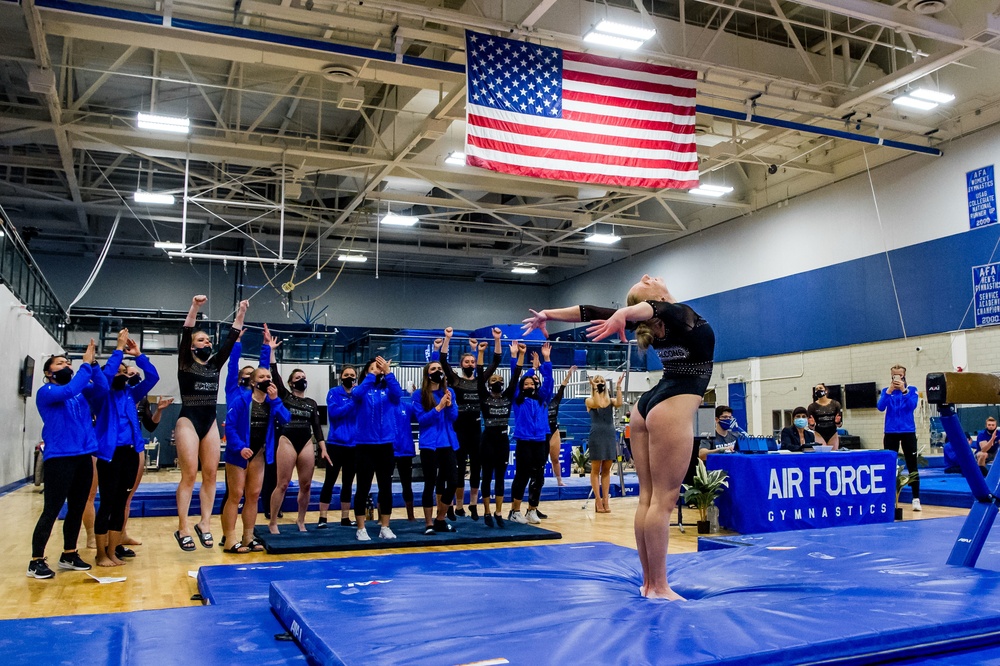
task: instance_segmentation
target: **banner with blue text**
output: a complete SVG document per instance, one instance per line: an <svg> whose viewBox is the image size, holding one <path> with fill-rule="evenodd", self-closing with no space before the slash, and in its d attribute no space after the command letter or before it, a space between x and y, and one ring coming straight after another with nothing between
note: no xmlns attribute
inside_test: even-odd
<svg viewBox="0 0 1000 666"><path fill-rule="evenodd" d="M970 228L974 229L986 225L998 223L995 181L993 164L982 168L967 172L967 188Z"/></svg>

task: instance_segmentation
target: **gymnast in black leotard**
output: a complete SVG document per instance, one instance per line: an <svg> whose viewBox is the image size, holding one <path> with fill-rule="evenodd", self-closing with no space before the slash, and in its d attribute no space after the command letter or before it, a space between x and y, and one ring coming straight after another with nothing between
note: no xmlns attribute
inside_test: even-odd
<svg viewBox="0 0 1000 666"><path fill-rule="evenodd" d="M179 341L178 376L182 405L175 427L175 443L182 476L176 492L176 501L178 509L178 528L174 536L182 550L193 551L196 546L189 529L188 514L195 480L200 460L202 475L200 494L200 521L193 527L204 547L210 548L215 544L211 532L211 517L214 505L221 443L216 418L220 370L225 365L242 328L248 301L240 301L232 327L218 352L214 354L209 334L194 329L200 307L208 301L206 296L198 295L193 298Z"/></svg>
<svg viewBox="0 0 1000 666"><path fill-rule="evenodd" d="M666 560L669 535L669 517L678 499L680 487L690 462L694 416L701 403L712 374L715 335L710 325L689 306L676 302L661 279L646 275L628 292L628 306L617 310L590 306L580 306L532 312L532 316L524 320L526 332L537 328L545 332L546 321L591 322L587 337L596 341L617 334L624 340L626 328L636 324L636 337L641 351L652 347L663 365L664 373L660 382L642 396L632 412L631 427L632 452L639 480L640 496L634 522L637 546L643 573L640 593L643 597L672 600L683 598L670 588L667 578Z"/></svg>
<svg viewBox="0 0 1000 666"><path fill-rule="evenodd" d="M265 324L264 329L264 340L272 349L271 366L274 370L272 377L277 385L278 393L290 415L290 421L280 429L275 458L277 470L277 483L270 498L264 497L270 504L269 532L278 534L278 518L293 471L297 469L299 485L297 525L299 532L306 532L305 520L309 502L316 455L313 440L321 444L325 444L320 421L318 406L315 400L303 395L308 385L305 373L302 369L295 369L289 374L287 388L277 371L274 351L280 343L273 338Z"/></svg>

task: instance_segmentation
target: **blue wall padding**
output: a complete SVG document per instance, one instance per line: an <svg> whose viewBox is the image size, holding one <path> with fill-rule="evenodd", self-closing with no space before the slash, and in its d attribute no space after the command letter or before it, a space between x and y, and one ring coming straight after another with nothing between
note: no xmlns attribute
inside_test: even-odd
<svg viewBox="0 0 1000 666"><path fill-rule="evenodd" d="M324 579L275 581L271 584L270 603L284 626L297 626L302 647L316 662L339 664L429 664L464 663L503 658L512 663L555 663L788 664L843 658L848 663L871 663L874 654L896 649L903 658L941 649L938 642L983 636L1000 622L1000 573L949 567L902 554L828 551L824 545L798 542L791 550L740 548L671 556L669 566L675 590L691 599L683 605L645 601L637 594L641 579L636 551L607 544L576 544L477 552L466 567L451 568L428 554L424 566L402 569L391 564L394 556L384 558L384 569L372 563L357 572L349 559L337 561L346 569ZM485 610L506 620L502 632L454 621L454 614L473 616ZM427 602L447 598L452 614L428 612ZM379 640L345 640L357 635L378 636Z"/></svg>
<svg viewBox="0 0 1000 666"><path fill-rule="evenodd" d="M903 337L898 310L902 311L907 336L934 334L975 326L972 314L965 315L973 294L971 267L988 263L1000 232L1000 225L993 225L888 252L901 304L897 309L885 253L880 254L686 301L714 327L717 338L715 361L721 361L841 346Z"/></svg>

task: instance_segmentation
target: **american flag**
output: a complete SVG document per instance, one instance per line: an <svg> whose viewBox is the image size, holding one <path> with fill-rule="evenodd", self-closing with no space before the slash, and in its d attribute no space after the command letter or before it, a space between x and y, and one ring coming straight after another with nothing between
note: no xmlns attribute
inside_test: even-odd
<svg viewBox="0 0 1000 666"><path fill-rule="evenodd" d="M695 138L696 72L688 70L586 54L466 31L468 86L466 152L468 165L516 175L625 187L689 189L698 185L698 165Z"/></svg>

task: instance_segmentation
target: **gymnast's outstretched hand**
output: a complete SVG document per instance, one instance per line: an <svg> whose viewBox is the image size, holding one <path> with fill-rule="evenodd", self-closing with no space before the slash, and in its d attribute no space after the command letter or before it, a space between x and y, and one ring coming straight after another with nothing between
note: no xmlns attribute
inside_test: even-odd
<svg viewBox="0 0 1000 666"><path fill-rule="evenodd" d="M522 321L523 325L523 331L526 335L534 330L540 330L547 339L548 337L548 333L546 327L546 323L548 320L544 310L540 311L528 310L532 313L531 317L526 318Z"/></svg>
<svg viewBox="0 0 1000 666"><path fill-rule="evenodd" d="M614 313L611 317L605 320L593 320L587 330L587 338L592 341L599 341L617 334L622 341L627 341L625 334L625 329L627 321L622 309Z"/></svg>

